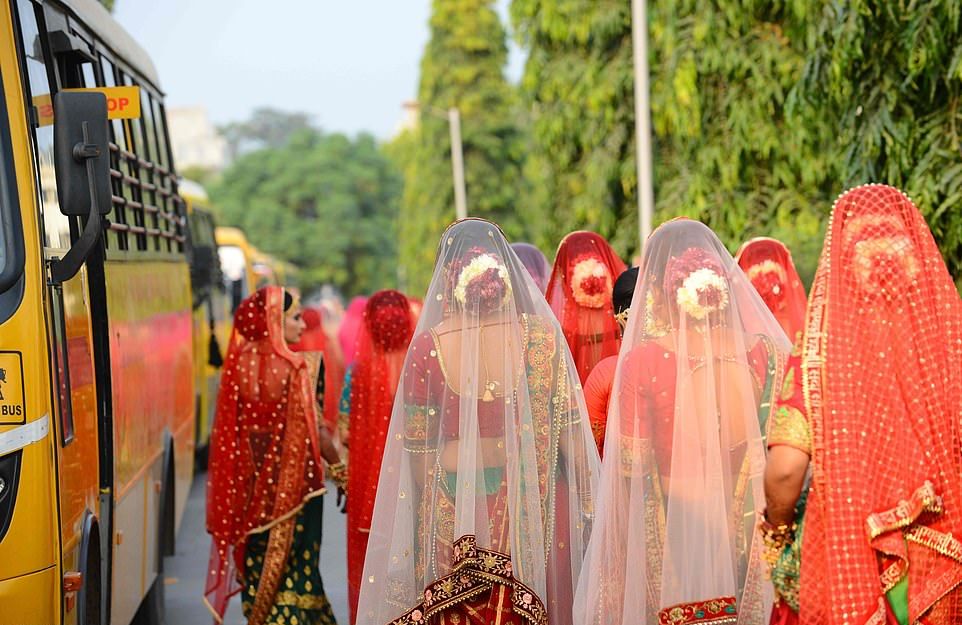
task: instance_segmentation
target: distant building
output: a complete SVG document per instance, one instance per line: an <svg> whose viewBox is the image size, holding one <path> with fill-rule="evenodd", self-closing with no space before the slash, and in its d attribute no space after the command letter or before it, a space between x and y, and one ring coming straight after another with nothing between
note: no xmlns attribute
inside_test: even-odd
<svg viewBox="0 0 962 625"><path fill-rule="evenodd" d="M211 122L205 107L186 107L184 108L170 108L167 112L171 145L176 165L180 171L190 167L199 167L214 171L222 171L229 163L227 143Z"/></svg>
<svg viewBox="0 0 962 625"><path fill-rule="evenodd" d="M402 104L402 115L395 127L393 136L397 136L407 131L416 129L419 125L419 106L417 102L413 101L407 101Z"/></svg>

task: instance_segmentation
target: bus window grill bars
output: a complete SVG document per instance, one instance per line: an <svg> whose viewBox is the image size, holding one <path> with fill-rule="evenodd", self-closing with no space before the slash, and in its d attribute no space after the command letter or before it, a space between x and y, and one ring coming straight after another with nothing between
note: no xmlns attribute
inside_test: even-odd
<svg viewBox="0 0 962 625"><path fill-rule="evenodd" d="M142 235L148 238L147 249L151 249L149 239L160 240L158 247L163 251L178 254L184 253L186 222L186 203L175 191L176 179L167 168L143 159L111 142L109 146L112 158L110 172L111 178L118 183L112 196L113 214L109 226L110 230L121 234ZM155 184L125 173L116 168L124 161L138 174L143 171L154 173ZM116 193L117 187L127 187L132 191L131 196L143 199L149 194L157 195L157 205L124 197ZM146 215L157 215L159 228L138 225L132 222L139 211L146 224ZM141 249L132 240L128 249ZM164 204L171 206L171 210L164 208ZM123 218L127 211L133 213ZM125 209L123 214L116 209Z"/></svg>

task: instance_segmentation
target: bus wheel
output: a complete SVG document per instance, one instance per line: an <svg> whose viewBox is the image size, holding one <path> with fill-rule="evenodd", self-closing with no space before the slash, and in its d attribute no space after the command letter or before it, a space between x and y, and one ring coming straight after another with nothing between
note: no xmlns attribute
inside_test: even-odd
<svg viewBox="0 0 962 625"><path fill-rule="evenodd" d="M94 523L91 530L86 548L86 555L84 559L84 583L78 595L78 624L83 625L103 625L101 565L101 553L99 533L99 527Z"/></svg>

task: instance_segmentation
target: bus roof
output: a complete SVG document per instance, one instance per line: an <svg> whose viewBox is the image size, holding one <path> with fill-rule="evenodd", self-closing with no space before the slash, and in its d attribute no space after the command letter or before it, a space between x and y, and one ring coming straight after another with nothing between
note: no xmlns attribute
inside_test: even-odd
<svg viewBox="0 0 962 625"><path fill-rule="evenodd" d="M100 40L104 44L118 57L126 62L152 84L159 91L161 87L156 69L149 55L110 14L97 0L59 0L79 21L93 31Z"/></svg>
<svg viewBox="0 0 962 625"><path fill-rule="evenodd" d="M233 245L242 247L246 250L252 249L243 231L237 228L220 226L216 228L215 234L216 242L220 245Z"/></svg>
<svg viewBox="0 0 962 625"><path fill-rule="evenodd" d="M201 184L189 179L181 178L178 183L178 190L180 194L188 202L188 212L198 208L203 209L207 209L209 205L209 197L205 189Z"/></svg>

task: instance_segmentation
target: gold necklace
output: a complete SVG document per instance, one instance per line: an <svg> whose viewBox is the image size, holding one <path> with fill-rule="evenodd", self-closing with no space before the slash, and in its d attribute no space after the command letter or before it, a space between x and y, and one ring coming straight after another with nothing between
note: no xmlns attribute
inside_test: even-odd
<svg viewBox="0 0 962 625"><path fill-rule="evenodd" d="M484 325L478 329L480 335L479 339L480 355L485 375L484 390L481 398L483 402L489 403L495 401L495 393L500 383L491 380L488 365L485 356L486 351L485 347L484 332Z"/></svg>

